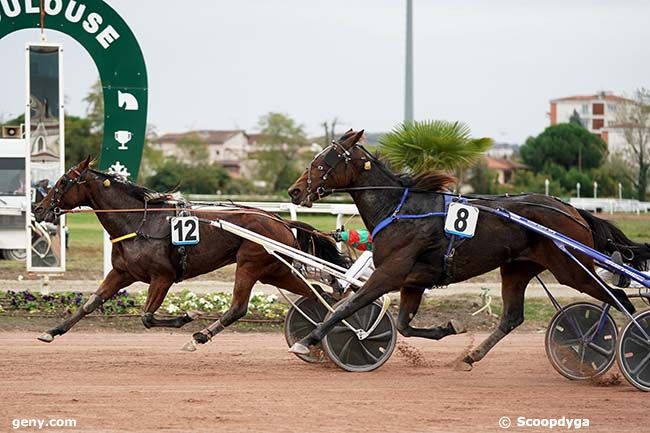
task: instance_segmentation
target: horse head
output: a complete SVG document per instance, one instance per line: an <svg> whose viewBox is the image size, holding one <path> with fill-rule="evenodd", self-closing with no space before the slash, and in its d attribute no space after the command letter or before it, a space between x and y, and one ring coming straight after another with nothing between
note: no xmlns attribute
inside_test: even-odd
<svg viewBox="0 0 650 433"><path fill-rule="evenodd" d="M86 182L84 177L87 173L91 165L92 158L89 156L84 160L60 177L44 198L34 209L34 215L37 221L54 222L60 214L62 209L72 209L85 203L87 199L87 194L82 185Z"/></svg>
<svg viewBox="0 0 650 433"><path fill-rule="evenodd" d="M333 140L331 144L320 152L313 158L303 174L299 177L289 189L288 193L293 203L310 207L312 203L330 194L332 189L349 187L363 170L369 170L370 158L366 150L361 147L359 141L363 135L364 131L355 131L351 129L337 140Z"/></svg>

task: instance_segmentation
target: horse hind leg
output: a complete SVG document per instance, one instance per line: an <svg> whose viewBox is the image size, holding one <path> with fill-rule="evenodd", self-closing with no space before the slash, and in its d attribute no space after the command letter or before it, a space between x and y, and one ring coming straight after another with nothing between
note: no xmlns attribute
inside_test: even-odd
<svg viewBox="0 0 650 433"><path fill-rule="evenodd" d="M397 329L404 337L418 337L436 340L441 339L449 335L460 334L466 332L466 328L458 321L454 319L450 320L446 326L442 326L427 328L417 328L410 326L410 323L417 313L425 288L402 288L400 295L400 307L397 322Z"/></svg>
<svg viewBox="0 0 650 433"><path fill-rule="evenodd" d="M202 330L193 334L193 339L182 347L181 350L191 352L195 351L198 345L208 343L214 336L223 331L227 327L241 318L246 315L251 292L254 285L258 278L258 274L260 265L251 262L251 264L238 266L236 271L232 302L230 308L225 312L221 318Z"/></svg>
<svg viewBox="0 0 650 433"><path fill-rule="evenodd" d="M472 364L480 360L503 338L522 323L524 320L524 300L525 290L530 280L536 275L543 271L545 267L533 262L516 262L506 264L501 267L502 287L503 311L501 319L497 328L477 347L464 357L457 368L468 371L472 369Z"/></svg>

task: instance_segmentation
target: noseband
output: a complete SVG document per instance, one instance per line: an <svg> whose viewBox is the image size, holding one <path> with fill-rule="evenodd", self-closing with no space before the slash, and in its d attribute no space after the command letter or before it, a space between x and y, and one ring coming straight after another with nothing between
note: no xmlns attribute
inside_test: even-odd
<svg viewBox="0 0 650 433"><path fill-rule="evenodd" d="M307 172L307 197L310 197L314 192L319 200L326 195L327 192L324 186L325 182L331 173L338 165L342 160L347 165L350 161L354 160L351 155L351 151L356 148L360 148L366 152L358 142L346 150L341 144L333 139L330 146L314 157L310 163ZM322 165L317 165L316 169L324 173L319 177L320 183L313 192L312 188L312 170L318 157L325 152ZM366 155L355 159L366 160Z"/></svg>

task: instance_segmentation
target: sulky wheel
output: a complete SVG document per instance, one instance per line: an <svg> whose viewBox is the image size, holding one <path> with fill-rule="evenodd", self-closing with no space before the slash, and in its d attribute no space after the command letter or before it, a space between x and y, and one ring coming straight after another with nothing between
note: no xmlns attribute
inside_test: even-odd
<svg viewBox="0 0 650 433"><path fill-rule="evenodd" d="M396 345L396 331L395 324L390 312L386 312L372 334L363 340L359 340L356 334L341 322L337 323L321 342L327 355L336 365L345 370L353 372L362 372L371 371L378 368L388 360ZM347 318L346 320L352 327L368 330L374 323L382 308L380 301L376 301L361 309ZM340 303L334 305L335 309Z"/></svg>
<svg viewBox="0 0 650 433"><path fill-rule="evenodd" d="M314 325L292 306L289 310L286 316L284 329L285 337L289 347L309 334L315 327ZM323 306L319 300L302 297L295 302L296 306L311 318L317 324L322 322L329 311ZM296 354L297 357L309 363L322 363L327 361L327 358L323 351L321 344L313 347L310 353L306 355L300 354Z"/></svg>
<svg viewBox="0 0 650 433"><path fill-rule="evenodd" d="M584 380L595 377L604 373L611 367L615 359L617 330L615 322L608 312L605 316L604 321L600 327L603 308L597 305L585 302L579 302L568 305L554 315L546 332L545 345L547 357L554 368L561 374L571 380Z"/></svg>
<svg viewBox="0 0 650 433"><path fill-rule="evenodd" d="M623 329L618 339L617 356L617 361L621 371L629 382L640 390L646 391L650 391L650 342L643 334L633 321L629 321ZM636 321L643 329L646 334L650 336L650 309L637 313L634 317Z"/></svg>

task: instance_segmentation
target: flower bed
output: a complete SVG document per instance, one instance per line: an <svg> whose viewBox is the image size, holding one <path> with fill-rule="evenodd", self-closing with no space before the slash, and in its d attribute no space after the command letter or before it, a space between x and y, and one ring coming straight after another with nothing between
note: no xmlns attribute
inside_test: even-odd
<svg viewBox="0 0 650 433"><path fill-rule="evenodd" d="M89 296L78 292L63 292L44 295L38 292L24 291L0 292L0 314L29 314L64 315L73 313L84 304ZM198 295L187 290L169 293L157 314L179 315L186 311L198 311L211 315L220 316L229 308L233 296L225 293L213 293ZM139 315L146 298L146 292L132 294L125 290L121 290L115 296L104 303L95 314L99 313L107 316L124 315ZM247 318L263 320L278 320L284 318L288 308L286 304L279 302L276 295L252 295L250 300Z"/></svg>

